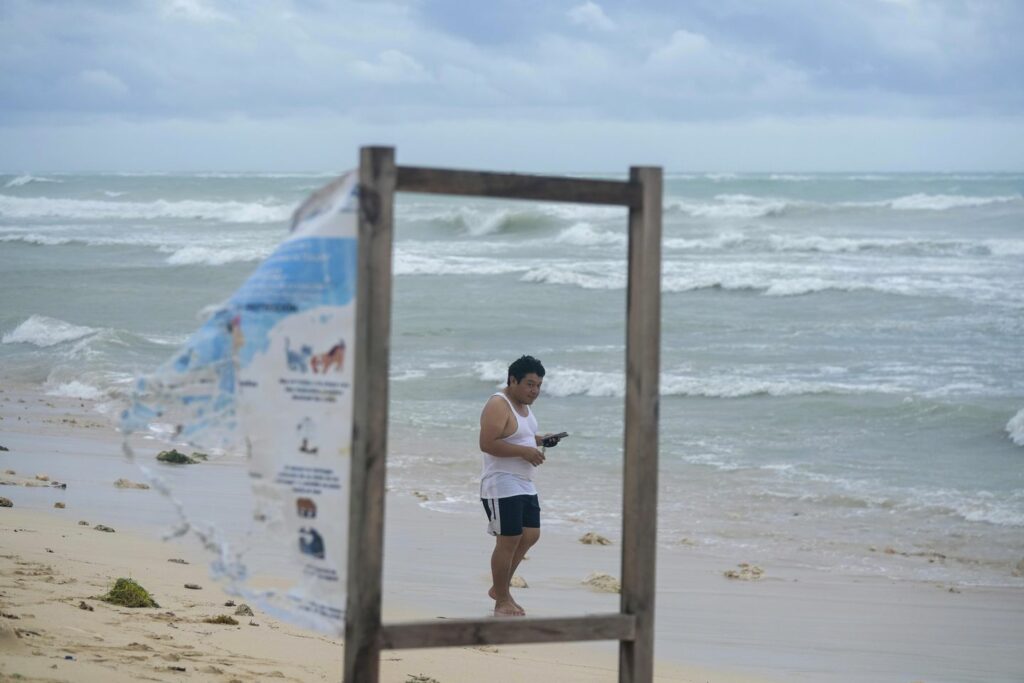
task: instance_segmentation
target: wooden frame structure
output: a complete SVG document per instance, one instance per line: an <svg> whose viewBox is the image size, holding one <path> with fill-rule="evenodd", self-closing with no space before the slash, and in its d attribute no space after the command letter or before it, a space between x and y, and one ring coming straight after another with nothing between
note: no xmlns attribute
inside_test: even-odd
<svg viewBox="0 0 1024 683"><path fill-rule="evenodd" d="M344 681L351 683L378 683L380 650L389 649L594 640L619 640L619 683L649 683L653 678L659 394L662 173L660 167L631 167L628 181L582 179L396 166L394 147L362 147L359 157L359 244L353 444L352 452L344 668ZM388 407L394 196L399 191L627 206L629 214L625 421L620 612L564 618L469 619L381 624L381 599Z"/></svg>

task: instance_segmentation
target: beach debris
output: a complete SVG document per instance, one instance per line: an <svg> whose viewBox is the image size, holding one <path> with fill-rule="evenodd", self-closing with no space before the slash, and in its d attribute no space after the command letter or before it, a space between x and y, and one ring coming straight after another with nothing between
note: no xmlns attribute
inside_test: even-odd
<svg viewBox="0 0 1024 683"><path fill-rule="evenodd" d="M61 502L55 502L53 507L57 509L65 509L66 507L65 503Z"/></svg>
<svg viewBox="0 0 1024 683"><path fill-rule="evenodd" d="M579 543L590 545L601 545L603 546L610 545L613 543L607 538L594 532L588 532L579 538Z"/></svg>
<svg viewBox="0 0 1024 683"><path fill-rule="evenodd" d="M236 606L236 604L233 600L229 600L224 603L224 606L228 607L232 607Z"/></svg>
<svg viewBox="0 0 1024 683"><path fill-rule="evenodd" d="M3 622L0 622L0 645L5 644L5 642L14 642L21 637L20 633L14 627Z"/></svg>
<svg viewBox="0 0 1024 683"><path fill-rule="evenodd" d="M684 537L679 540L680 545L688 546L692 547L697 545L697 542L692 539L688 537Z"/></svg>
<svg viewBox="0 0 1024 683"><path fill-rule="evenodd" d="M423 674L408 674L408 678L406 679L405 683L441 683L437 679L427 676Z"/></svg>
<svg viewBox="0 0 1024 683"><path fill-rule="evenodd" d="M203 588L199 585L194 583L187 583L183 585L186 589L195 590L200 590Z"/></svg>
<svg viewBox="0 0 1024 683"><path fill-rule="evenodd" d="M80 601L78 607L80 610L89 611L94 611L94 608L83 601Z"/></svg>
<svg viewBox="0 0 1024 683"><path fill-rule="evenodd" d="M159 607L148 591L132 579L124 578L118 578L113 586L107 594L99 598L103 601L131 608L150 607Z"/></svg>
<svg viewBox="0 0 1024 683"><path fill-rule="evenodd" d="M65 655L63 660L70 661L76 661L76 657L72 655Z"/></svg>
<svg viewBox="0 0 1024 683"><path fill-rule="evenodd" d="M0 445L0 452L9 452L10 449L4 446Z"/></svg>
<svg viewBox="0 0 1024 683"><path fill-rule="evenodd" d="M167 668L172 671L182 672L186 672L188 668L180 666L172 665L171 665L167 667Z"/></svg>
<svg viewBox="0 0 1024 683"><path fill-rule="evenodd" d="M115 529L106 525L100 524L96 524L93 528L96 530L105 532L110 533L114 533Z"/></svg>
<svg viewBox="0 0 1024 683"><path fill-rule="evenodd" d="M0 497L0 507L9 507L7 508L13 507L13 502L9 499L5 497Z"/></svg>
<svg viewBox="0 0 1024 683"><path fill-rule="evenodd" d="M197 464L201 460L186 455L174 449L167 451L161 451L156 457L157 460L163 462L171 464ZM202 459L207 458L204 455Z"/></svg>
<svg viewBox="0 0 1024 683"><path fill-rule="evenodd" d="M119 478L114 483L114 487L121 489L141 489L143 490L151 488L148 484L135 482L124 478Z"/></svg>
<svg viewBox="0 0 1024 683"><path fill-rule="evenodd" d="M80 520L78 523L78 525L85 526L90 526L90 524L89 522L84 520Z"/></svg>
<svg viewBox="0 0 1024 683"><path fill-rule="evenodd" d="M234 613L237 616L247 616L251 617L255 615L253 611L247 604L242 604L237 607Z"/></svg>
<svg viewBox="0 0 1024 683"><path fill-rule="evenodd" d="M749 581L761 579L765 571L758 566L747 563L741 563L738 565L739 569L726 570L723 574L726 578L737 580L742 580Z"/></svg>
<svg viewBox="0 0 1024 683"><path fill-rule="evenodd" d="M16 475L16 471L12 469L6 469L5 472L5 474L10 475Z"/></svg>
<svg viewBox="0 0 1024 683"><path fill-rule="evenodd" d="M46 547L48 548L44 548L47 553L54 553L54 551L50 548Z"/></svg>
<svg viewBox="0 0 1024 683"><path fill-rule="evenodd" d="M1024 576L1024 559L1021 559L1016 565L1012 573L1013 576Z"/></svg>
<svg viewBox="0 0 1024 683"><path fill-rule="evenodd" d="M259 625L260 624L252 620L250 620L249 623L250 626L258 627Z"/></svg>
<svg viewBox="0 0 1024 683"><path fill-rule="evenodd" d="M202 620L205 623L231 625L238 625L238 621L232 617L227 615L219 615L215 617L208 617Z"/></svg>
<svg viewBox="0 0 1024 683"><path fill-rule="evenodd" d="M528 588L527 582L520 575L516 575L512 577L510 583L510 587L517 588Z"/></svg>
<svg viewBox="0 0 1024 683"><path fill-rule="evenodd" d="M45 474L36 474L34 478L38 481L44 482L48 482L50 479L49 475Z"/></svg>
<svg viewBox="0 0 1024 683"><path fill-rule="evenodd" d="M598 592L611 593L621 593L621 585L619 580L609 574L595 571L591 573L580 582Z"/></svg>
<svg viewBox="0 0 1024 683"><path fill-rule="evenodd" d="M423 501L429 501L430 499L428 495L417 490L415 490L411 493L420 500Z"/></svg>
<svg viewBox="0 0 1024 683"><path fill-rule="evenodd" d="M186 565L190 563L181 558L171 558L167 560L167 561L171 563L174 563Z"/></svg>
<svg viewBox="0 0 1024 683"><path fill-rule="evenodd" d="M67 488L67 484L61 482L53 481L50 485L55 488L59 488L63 490Z"/></svg>

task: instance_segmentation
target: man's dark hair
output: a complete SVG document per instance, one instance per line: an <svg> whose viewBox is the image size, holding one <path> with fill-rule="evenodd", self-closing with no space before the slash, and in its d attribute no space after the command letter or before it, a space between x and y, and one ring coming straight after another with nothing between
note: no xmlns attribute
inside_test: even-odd
<svg viewBox="0 0 1024 683"><path fill-rule="evenodd" d="M509 366L507 384L511 384L511 378L515 378L516 382L521 382L527 374L533 373L543 378L545 374L545 370L540 360L528 355L524 355L519 358Z"/></svg>

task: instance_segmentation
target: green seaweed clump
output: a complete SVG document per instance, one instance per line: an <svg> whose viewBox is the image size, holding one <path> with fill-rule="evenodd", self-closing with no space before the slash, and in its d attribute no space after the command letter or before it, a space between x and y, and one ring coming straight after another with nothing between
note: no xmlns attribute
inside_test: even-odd
<svg viewBox="0 0 1024 683"><path fill-rule="evenodd" d="M99 599L111 603L131 608L146 607L159 607L159 605L143 587L132 579L118 578L108 593Z"/></svg>
<svg viewBox="0 0 1024 683"><path fill-rule="evenodd" d="M205 618L203 621L206 623L217 624L234 625L238 625L238 621L232 617L227 615L217 615L219 616Z"/></svg>
<svg viewBox="0 0 1024 683"><path fill-rule="evenodd" d="M180 452L175 449L167 451L163 451L158 454L156 458L159 461L174 464L197 464L199 461Z"/></svg>

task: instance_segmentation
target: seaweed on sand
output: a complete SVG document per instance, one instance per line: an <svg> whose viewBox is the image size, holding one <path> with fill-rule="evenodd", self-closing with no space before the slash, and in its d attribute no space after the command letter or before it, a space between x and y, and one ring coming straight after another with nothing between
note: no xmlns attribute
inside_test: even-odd
<svg viewBox="0 0 1024 683"><path fill-rule="evenodd" d="M108 593L100 598L103 601L131 608L146 607L160 607L146 589L132 579L124 578L118 578Z"/></svg>

